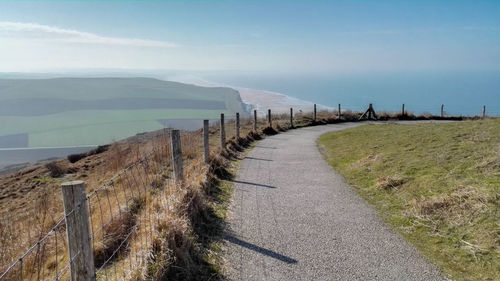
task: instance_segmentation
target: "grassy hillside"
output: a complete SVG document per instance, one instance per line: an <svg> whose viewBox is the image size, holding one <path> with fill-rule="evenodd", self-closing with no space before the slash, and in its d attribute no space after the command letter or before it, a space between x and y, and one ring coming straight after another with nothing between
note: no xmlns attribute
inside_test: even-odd
<svg viewBox="0 0 500 281"><path fill-rule="evenodd" d="M47 147L93 145L103 144L139 133L163 128L162 119L216 119L221 112L229 113L244 112L238 91L227 88L209 88L147 78L57 78L55 79L0 79L0 124L0 147Z"/></svg>
<svg viewBox="0 0 500 281"><path fill-rule="evenodd" d="M345 177L346 181L355 187L359 194L379 210L381 217L403 235L447 274L457 280L500 280L500 120L488 120L412 125L367 125L348 130L324 135L319 140L319 144L323 151L328 162Z"/></svg>

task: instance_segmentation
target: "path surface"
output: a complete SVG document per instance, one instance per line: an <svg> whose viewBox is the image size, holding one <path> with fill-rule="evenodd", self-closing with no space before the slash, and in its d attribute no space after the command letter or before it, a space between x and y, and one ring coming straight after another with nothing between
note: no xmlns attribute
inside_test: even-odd
<svg viewBox="0 0 500 281"><path fill-rule="evenodd" d="M324 133L356 126L346 123L333 125L311 127L287 132L261 140L242 162L235 187L229 222L229 228L225 235L229 280L434 280L445 280L436 267L432 265L401 237L385 226L373 208L367 205L323 159L316 145L316 139Z"/></svg>

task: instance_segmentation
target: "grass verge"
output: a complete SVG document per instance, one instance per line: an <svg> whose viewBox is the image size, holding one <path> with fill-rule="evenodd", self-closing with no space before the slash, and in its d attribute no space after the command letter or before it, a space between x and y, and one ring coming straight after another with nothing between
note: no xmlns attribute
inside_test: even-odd
<svg viewBox="0 0 500 281"><path fill-rule="evenodd" d="M500 119L481 121L468 121L453 123L440 123L409 125L392 124L386 125L367 125L343 131L325 134L317 141L327 162L343 175L348 183L355 187L359 194L377 209L382 218L404 236L424 254L442 269L445 274L456 280L500 280Z"/></svg>

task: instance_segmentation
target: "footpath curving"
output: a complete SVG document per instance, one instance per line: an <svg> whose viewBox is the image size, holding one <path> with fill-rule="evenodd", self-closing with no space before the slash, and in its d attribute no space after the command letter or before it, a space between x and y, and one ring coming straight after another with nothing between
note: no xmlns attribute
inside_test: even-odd
<svg viewBox="0 0 500 281"><path fill-rule="evenodd" d="M258 143L241 163L239 173L234 182L235 189L226 231L224 237L226 243L224 256L227 261L227 275L230 280L433 280L446 280L437 268L420 255L416 249L384 224L377 214L323 159L316 145L316 139L324 133L354 127L361 123L344 123L332 125L318 126L294 130L268 137Z"/></svg>

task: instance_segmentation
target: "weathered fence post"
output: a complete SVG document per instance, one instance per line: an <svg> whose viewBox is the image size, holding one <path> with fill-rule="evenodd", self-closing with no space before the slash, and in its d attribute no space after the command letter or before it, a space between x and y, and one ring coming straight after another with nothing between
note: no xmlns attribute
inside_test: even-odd
<svg viewBox="0 0 500 281"><path fill-rule="evenodd" d="M293 108L290 108L290 125L292 129L294 127L293 122Z"/></svg>
<svg viewBox="0 0 500 281"><path fill-rule="evenodd" d="M405 116L405 104L402 104L402 107L401 116Z"/></svg>
<svg viewBox="0 0 500 281"><path fill-rule="evenodd" d="M341 117L341 105L339 102L338 107L338 119L342 118Z"/></svg>
<svg viewBox="0 0 500 281"><path fill-rule="evenodd" d="M82 181L70 181L61 184L62 189L63 201L65 215L67 236L68 240L70 271L71 281L87 281L96 280L94 264L94 257L91 245L88 205L87 204L85 189L85 183Z"/></svg>
<svg viewBox="0 0 500 281"><path fill-rule="evenodd" d="M482 119L485 119L486 115L486 107L484 104L482 112Z"/></svg>
<svg viewBox="0 0 500 281"><path fill-rule="evenodd" d="M224 119L224 115L225 114L221 113L220 122L220 134L221 144L221 148L224 149L226 148L226 141L225 128Z"/></svg>
<svg viewBox="0 0 500 281"><path fill-rule="evenodd" d="M239 113L236 113L235 127L235 131L236 139L239 139L240 137L240 117Z"/></svg>
<svg viewBox="0 0 500 281"><path fill-rule="evenodd" d="M271 109L268 109L268 123L269 127L272 127L272 122Z"/></svg>
<svg viewBox="0 0 500 281"><path fill-rule="evenodd" d="M317 107L315 103L314 106L314 110L313 121L316 122L317 118Z"/></svg>
<svg viewBox="0 0 500 281"><path fill-rule="evenodd" d="M257 110L254 110L254 118L253 129L256 133L257 131Z"/></svg>
<svg viewBox="0 0 500 281"><path fill-rule="evenodd" d="M444 116L444 104L442 104L441 107L440 115L442 119Z"/></svg>
<svg viewBox="0 0 500 281"><path fill-rule="evenodd" d="M204 155L204 159L205 163L209 163L209 120L204 120L203 123L203 137Z"/></svg>
<svg viewBox="0 0 500 281"><path fill-rule="evenodd" d="M182 151L181 140L180 131L178 130L171 130L171 145L172 157L174 169L174 177L176 182L179 183L183 181L183 166Z"/></svg>

